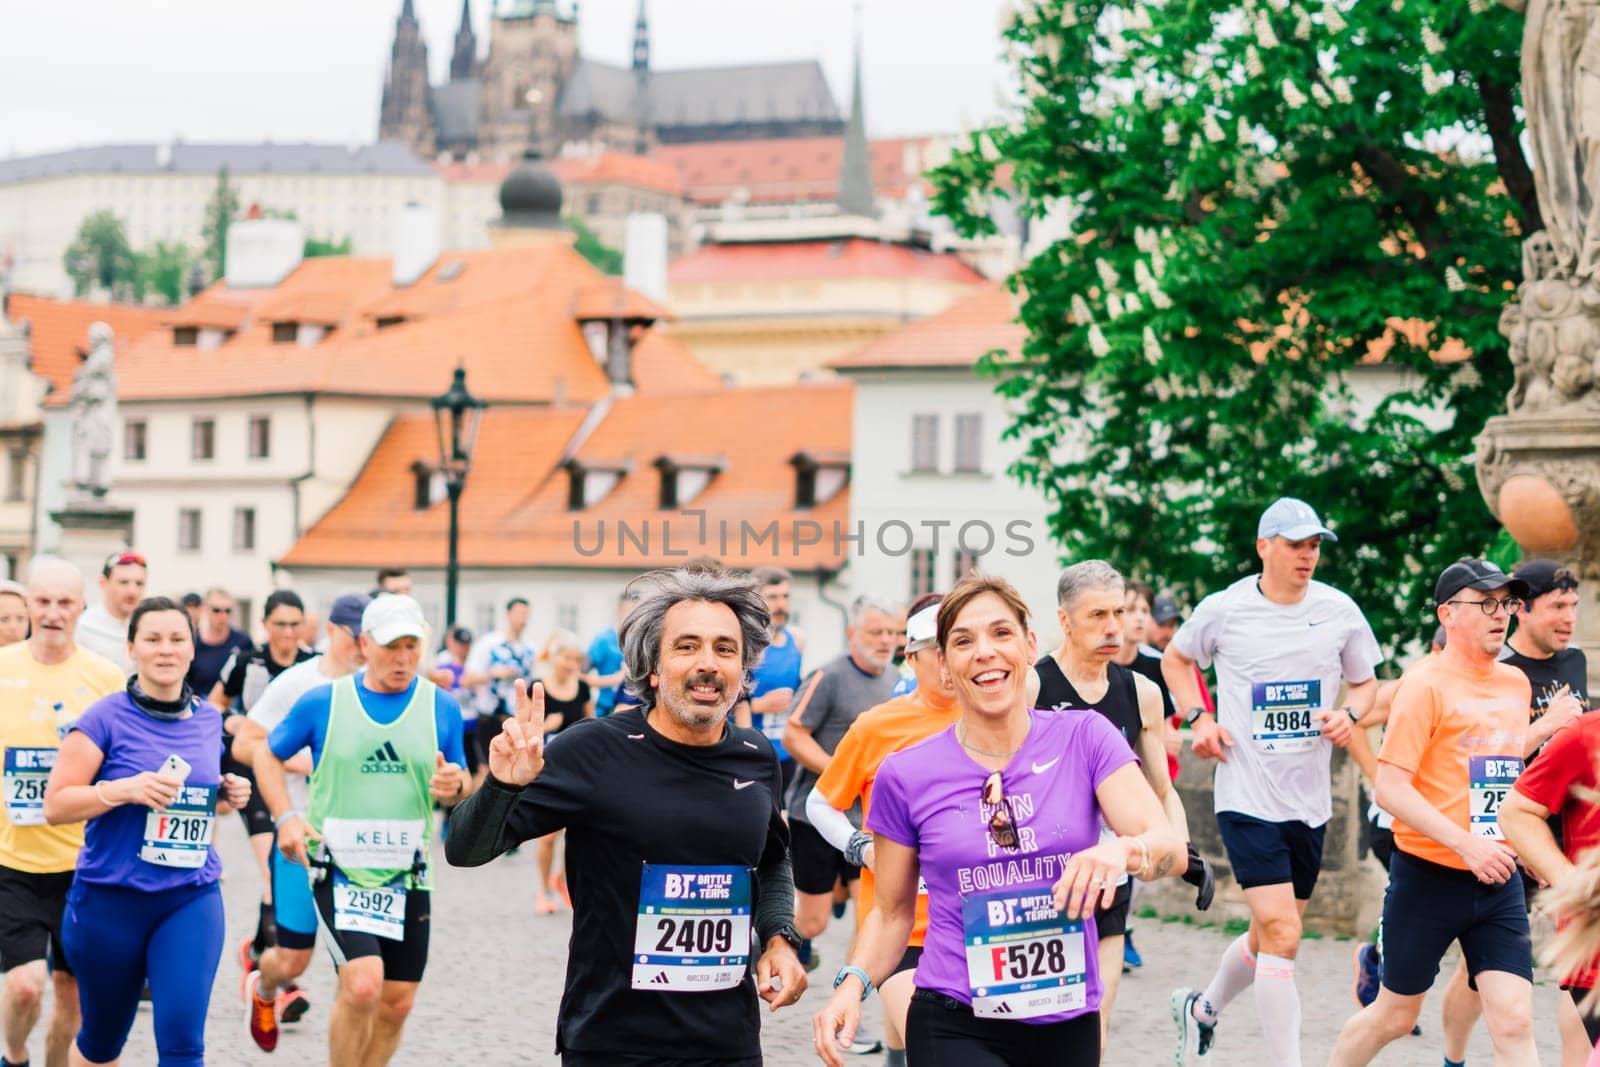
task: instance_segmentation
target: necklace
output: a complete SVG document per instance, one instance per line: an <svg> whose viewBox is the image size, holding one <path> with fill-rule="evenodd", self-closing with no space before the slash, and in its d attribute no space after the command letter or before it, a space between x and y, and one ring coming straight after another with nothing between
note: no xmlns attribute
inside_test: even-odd
<svg viewBox="0 0 1600 1067"><path fill-rule="evenodd" d="M1026 733L1022 743L1010 751L990 751L968 743L962 735L961 725L959 723L955 729L955 735L958 742L967 751L993 758L999 758L1008 759L1016 755L1026 743L1027 735ZM1030 715L1029 733L1031 733L1032 720Z"/></svg>

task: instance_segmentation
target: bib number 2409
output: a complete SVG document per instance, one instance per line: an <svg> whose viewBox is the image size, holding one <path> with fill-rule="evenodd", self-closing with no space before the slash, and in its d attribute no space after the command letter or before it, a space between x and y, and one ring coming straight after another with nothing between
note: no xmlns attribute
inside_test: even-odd
<svg viewBox="0 0 1600 1067"><path fill-rule="evenodd" d="M698 992L737 987L748 972L751 941L751 877L747 868L728 866L673 866L645 864L642 873L631 981L631 988L665 993Z"/></svg>

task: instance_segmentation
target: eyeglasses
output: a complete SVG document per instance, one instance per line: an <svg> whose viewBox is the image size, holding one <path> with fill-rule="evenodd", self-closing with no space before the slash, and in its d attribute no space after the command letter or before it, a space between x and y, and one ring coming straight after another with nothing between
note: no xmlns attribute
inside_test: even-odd
<svg viewBox="0 0 1600 1067"><path fill-rule="evenodd" d="M1449 600L1443 603L1454 605L1458 604L1465 605L1477 604L1484 615L1492 617L1500 607L1504 607L1508 614L1514 615L1520 611L1524 604L1522 599L1514 596L1501 599L1489 598L1479 601L1471 601Z"/></svg>
<svg viewBox="0 0 1600 1067"><path fill-rule="evenodd" d="M231 607L223 607L213 606L208 608L210 613L216 615L231 615L233 610Z"/></svg>
<svg viewBox="0 0 1600 1067"><path fill-rule="evenodd" d="M983 803L994 810L987 822L989 835L996 846L1009 850L1017 850L1020 846L1015 816L1009 800L1005 795L1002 777L1000 771L995 771L984 781L981 795Z"/></svg>

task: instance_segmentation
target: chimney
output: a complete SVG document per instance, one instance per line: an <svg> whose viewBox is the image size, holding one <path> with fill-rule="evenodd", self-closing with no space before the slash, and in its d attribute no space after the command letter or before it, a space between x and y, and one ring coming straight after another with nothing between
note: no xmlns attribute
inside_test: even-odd
<svg viewBox="0 0 1600 1067"><path fill-rule="evenodd" d="M275 287L297 268L302 261L305 241L303 229L296 220L253 218L233 222L228 229L225 274L226 284L231 288L242 289Z"/></svg>
<svg viewBox="0 0 1600 1067"><path fill-rule="evenodd" d="M392 282L397 287L409 286L419 280L437 261L440 250L440 227L438 218L433 210L415 203L408 203L400 212L395 231L392 266Z"/></svg>
<svg viewBox="0 0 1600 1067"><path fill-rule="evenodd" d="M658 213L634 213L628 215L625 222L623 279L627 287L659 303L665 302L667 289L668 241L668 225L665 216Z"/></svg>

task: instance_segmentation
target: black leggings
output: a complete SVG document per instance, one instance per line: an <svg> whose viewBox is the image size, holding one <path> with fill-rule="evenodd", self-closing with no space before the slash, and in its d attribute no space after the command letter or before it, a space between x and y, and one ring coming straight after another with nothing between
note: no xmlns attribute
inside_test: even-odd
<svg viewBox="0 0 1600 1067"><path fill-rule="evenodd" d="M1039 1024L975 1017L969 1006L932 991L917 989L913 995L907 1019L907 1067L1076 1067L1097 1067L1100 1063L1100 1029L1098 1012L1089 1012L1061 1023Z"/></svg>
<svg viewBox="0 0 1600 1067"><path fill-rule="evenodd" d="M1591 991L1587 988L1570 987L1568 992L1575 1006L1579 1006L1579 1014L1591 1045L1600 1044L1600 1015L1594 1015L1584 1012L1581 1007L1581 1002Z"/></svg>

